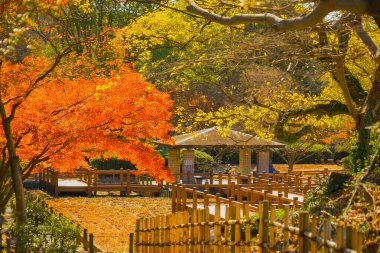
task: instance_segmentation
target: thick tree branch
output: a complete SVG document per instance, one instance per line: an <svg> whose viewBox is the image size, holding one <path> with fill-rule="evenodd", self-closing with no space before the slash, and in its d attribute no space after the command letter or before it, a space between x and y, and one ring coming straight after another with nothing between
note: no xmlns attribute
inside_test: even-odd
<svg viewBox="0 0 380 253"><path fill-rule="evenodd" d="M351 115L356 122L358 118L358 113L355 107L355 104L351 96L350 91L347 84L345 74L345 70L344 65L345 67L345 62L343 57L339 58L341 59L337 59L337 76L339 85L343 93L347 107Z"/></svg>
<svg viewBox="0 0 380 253"><path fill-rule="evenodd" d="M358 36L367 47L370 53L370 54L375 61L376 63L380 64L380 50L379 46L375 43L369 34L365 31L363 26L361 17L357 19L357 21L353 26L353 27L356 32Z"/></svg>
<svg viewBox="0 0 380 253"><path fill-rule="evenodd" d="M281 114L279 119L275 127L275 131L276 137L280 140L288 142L292 142L297 140L306 134L312 131L312 127L310 125L306 125L302 126L299 130L290 132L284 129L287 123L288 125L289 120L295 117L303 116L308 115L326 115L331 117L339 115L349 115L349 111L346 105L338 101L333 100L328 103L324 104L318 104L310 107L304 108L303 107L286 111Z"/></svg>
<svg viewBox="0 0 380 253"><path fill-rule="evenodd" d="M274 29L285 31L302 29L307 28L322 22L325 16L331 12L340 10L342 11L346 11L358 14L362 14L367 13L368 5L366 0L321 0L317 6L309 13L301 17L285 19L270 13L252 14L238 14L230 17L226 17L203 8L196 4L194 0L190 0L187 10L193 13L215 22L226 25L234 25L250 23L259 23L272 25Z"/></svg>

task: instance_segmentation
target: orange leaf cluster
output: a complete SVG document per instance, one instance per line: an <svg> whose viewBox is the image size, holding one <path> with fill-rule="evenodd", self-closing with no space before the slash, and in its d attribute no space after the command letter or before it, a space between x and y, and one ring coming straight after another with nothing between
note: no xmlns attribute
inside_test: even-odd
<svg viewBox="0 0 380 253"><path fill-rule="evenodd" d="M121 159L130 160L140 172L145 172L157 178L170 178L169 171L165 169L163 159L155 152L153 146L149 143L154 139L169 139L168 131L172 128L169 122L172 102L168 94L161 92L128 67L121 67L108 73L107 76L98 74L79 77L65 77L63 71L59 70L49 75L38 83L34 84L41 74L43 70L48 68L51 63L45 59L31 57L20 63L14 64L4 61L1 71L0 83L3 102L8 102L6 107L8 114L16 103L20 103L11 126L17 146L17 152L22 161L30 161L37 158L39 162L45 162L62 171L68 171L85 164L85 158L93 157L99 155L116 155ZM0 143L5 145L5 139L1 136Z"/></svg>

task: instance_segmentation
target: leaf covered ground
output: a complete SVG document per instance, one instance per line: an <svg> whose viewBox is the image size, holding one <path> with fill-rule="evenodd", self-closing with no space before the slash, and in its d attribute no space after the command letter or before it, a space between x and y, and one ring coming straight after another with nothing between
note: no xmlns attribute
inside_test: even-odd
<svg viewBox="0 0 380 253"><path fill-rule="evenodd" d="M305 207L311 213L321 217L328 217L336 222L341 221L347 225L351 225L363 233L364 239L363 252L368 253L380 253L380 172L372 173L370 177L365 180L362 180L364 172L353 175L334 173L324 182L322 182L321 188L316 189L308 192L304 203Z"/></svg>
<svg viewBox="0 0 380 253"><path fill-rule="evenodd" d="M299 172L303 171L304 172L318 170L323 171L325 167L329 169L329 171L334 170L341 170L342 168L343 167L335 164L295 164L293 169L295 172ZM279 171L282 172L287 172L289 166L286 164L273 164L274 168Z"/></svg>
<svg viewBox="0 0 380 253"><path fill-rule="evenodd" d="M134 232L136 219L144 217L151 217L159 215L171 214L171 200L168 198L155 198L133 197L100 196L91 198L83 197L70 197L48 198L46 200L47 204L73 221L80 224L83 228L87 228L89 232L94 234L95 243L108 252L128 252L129 234Z"/></svg>

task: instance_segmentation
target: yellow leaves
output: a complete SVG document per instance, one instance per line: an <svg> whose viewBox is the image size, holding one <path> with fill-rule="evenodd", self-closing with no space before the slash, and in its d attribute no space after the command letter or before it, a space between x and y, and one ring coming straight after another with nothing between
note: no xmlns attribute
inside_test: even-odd
<svg viewBox="0 0 380 253"><path fill-rule="evenodd" d="M116 82L109 81L108 83L101 85L97 85L96 88L97 91L105 91L109 89L113 86L117 84ZM120 80L120 77L119 78Z"/></svg>
<svg viewBox="0 0 380 253"><path fill-rule="evenodd" d="M79 10L86 14L90 13L92 12L91 3L90 5L90 0L73 0L73 4L78 7Z"/></svg>

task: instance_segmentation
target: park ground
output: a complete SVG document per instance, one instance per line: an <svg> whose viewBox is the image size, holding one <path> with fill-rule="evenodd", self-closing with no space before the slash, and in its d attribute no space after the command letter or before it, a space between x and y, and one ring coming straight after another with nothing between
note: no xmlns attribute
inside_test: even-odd
<svg viewBox="0 0 380 253"><path fill-rule="evenodd" d="M87 197L80 197L66 196L54 198L44 193L39 193L43 195L48 205L82 227L87 228L89 232L94 234L95 243L107 252L127 252L129 247L129 234L134 232L136 220L140 218L154 217L160 215L166 215L171 213L171 199L167 198L135 197L123 197L104 195L89 198ZM294 171L303 171L327 168L332 169L341 169L341 167L336 165L300 164L295 166ZM287 165L275 164L274 167L278 170L283 172L287 169Z"/></svg>
<svg viewBox="0 0 380 253"><path fill-rule="evenodd" d="M87 228L89 232L94 234L94 239L95 243L107 252L128 252L129 245L129 234L134 232L136 219L171 214L171 199L168 198L136 197L100 196L88 198L89 197L65 197L53 198L45 194L43 194L48 205L56 211L61 213L74 222L80 224L82 228Z"/></svg>

